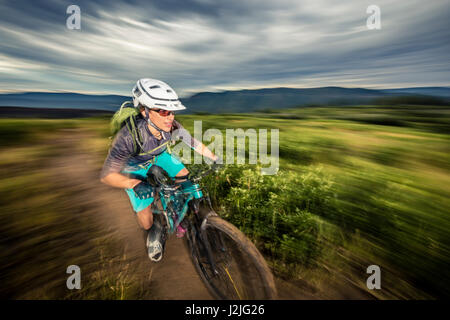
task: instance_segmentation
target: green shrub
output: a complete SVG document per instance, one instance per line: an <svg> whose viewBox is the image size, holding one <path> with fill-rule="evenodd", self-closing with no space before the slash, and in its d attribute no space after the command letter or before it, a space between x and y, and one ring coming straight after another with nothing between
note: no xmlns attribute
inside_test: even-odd
<svg viewBox="0 0 450 320"><path fill-rule="evenodd" d="M334 195L331 189L332 183L330 179L324 175L320 167L305 169L303 173L289 172L283 172L273 176L260 174L260 167L240 166L235 166L228 167L216 177L206 180L214 205L219 208L224 218L237 226L253 240L257 243L263 244L260 249L273 258L278 259L286 265L299 265L308 266L314 264L315 258L321 253L318 245L319 231L318 219L313 218L317 215L327 217L333 208Z"/></svg>

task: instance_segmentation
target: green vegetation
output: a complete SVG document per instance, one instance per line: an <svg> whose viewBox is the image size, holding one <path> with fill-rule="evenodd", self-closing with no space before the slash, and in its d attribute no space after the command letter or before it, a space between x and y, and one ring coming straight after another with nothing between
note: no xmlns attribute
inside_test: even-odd
<svg viewBox="0 0 450 320"><path fill-rule="evenodd" d="M372 264L380 265L383 275L383 290L370 292L380 298L434 298L448 296L450 280L446 271L450 255L449 221L446 216L449 212L450 178L449 107L382 107L363 106L359 107L320 107L289 109L277 114L203 116L203 130L210 128L280 128L280 173L275 176L263 176L251 165L227 167L218 177L208 180L210 193L223 216L238 226L255 241L272 262L275 272L284 277L305 279L325 289L330 278L345 279L365 290L366 268ZM190 130L195 116L184 116L181 122Z"/></svg>

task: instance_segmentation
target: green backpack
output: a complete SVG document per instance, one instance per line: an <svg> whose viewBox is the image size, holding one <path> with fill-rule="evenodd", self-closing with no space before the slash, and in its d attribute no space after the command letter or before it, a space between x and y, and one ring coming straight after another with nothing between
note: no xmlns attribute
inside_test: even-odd
<svg viewBox="0 0 450 320"><path fill-rule="evenodd" d="M149 151L143 152L143 146L143 139L138 129L137 131L137 118L141 116L139 109L135 107L131 101L125 101L121 106L119 110L114 114L110 122L110 130L111 134L110 138L112 143L113 139L122 127L126 126L128 130L132 136L133 146L133 155L145 156L159 149L166 147L169 153L171 153L170 140L164 143Z"/></svg>
<svg viewBox="0 0 450 320"><path fill-rule="evenodd" d="M138 108L134 107L133 103L130 101L125 101L121 106L119 110L114 114L110 122L111 141L122 127L126 126L132 136L133 146L133 152L135 155L139 154L142 148L143 141L141 136L137 127L137 117L140 116L140 112Z"/></svg>

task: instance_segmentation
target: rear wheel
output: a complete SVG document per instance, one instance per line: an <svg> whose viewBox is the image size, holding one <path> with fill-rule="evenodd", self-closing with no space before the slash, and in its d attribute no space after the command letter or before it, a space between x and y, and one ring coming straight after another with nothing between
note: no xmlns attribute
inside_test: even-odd
<svg viewBox="0 0 450 320"><path fill-rule="evenodd" d="M268 299L274 299L276 296L276 290L272 274L264 259L254 245L241 231L231 224L217 216L213 215L207 218L203 225L203 231L200 233L200 226L197 228L190 228L190 242L194 264L201 277L214 297L218 299L251 300ZM209 254L215 264L213 267ZM206 247L210 245L210 250Z"/></svg>

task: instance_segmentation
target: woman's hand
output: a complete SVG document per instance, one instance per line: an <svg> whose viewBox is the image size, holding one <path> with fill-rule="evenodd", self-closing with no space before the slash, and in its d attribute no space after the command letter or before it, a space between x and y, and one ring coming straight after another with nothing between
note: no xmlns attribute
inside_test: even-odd
<svg viewBox="0 0 450 320"><path fill-rule="evenodd" d="M147 198L153 197L153 189L148 182L144 181L141 181L141 182L135 185L132 189L137 197L142 200L149 199Z"/></svg>

